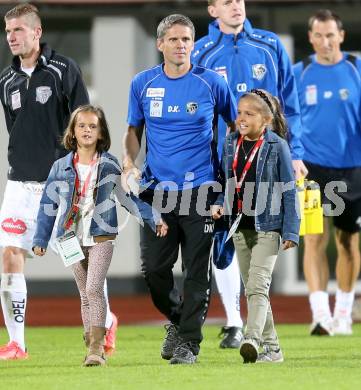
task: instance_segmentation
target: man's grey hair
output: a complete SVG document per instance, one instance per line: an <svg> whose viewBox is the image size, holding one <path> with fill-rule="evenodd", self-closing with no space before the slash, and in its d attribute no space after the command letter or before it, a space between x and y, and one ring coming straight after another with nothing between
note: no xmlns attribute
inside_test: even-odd
<svg viewBox="0 0 361 390"><path fill-rule="evenodd" d="M190 28L192 32L192 37L194 41L195 35L195 28L193 22L187 16L180 14L173 14L164 18L159 24L157 30L157 39L162 39L166 33L172 26L177 25L182 25Z"/></svg>

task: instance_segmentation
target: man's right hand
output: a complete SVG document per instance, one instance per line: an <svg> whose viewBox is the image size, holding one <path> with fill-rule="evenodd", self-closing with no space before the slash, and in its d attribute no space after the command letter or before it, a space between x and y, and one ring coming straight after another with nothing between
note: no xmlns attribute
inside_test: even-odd
<svg viewBox="0 0 361 390"><path fill-rule="evenodd" d="M165 237L167 235L169 227L168 226L163 219L161 219L157 222L156 229L156 233L157 237Z"/></svg>
<svg viewBox="0 0 361 390"><path fill-rule="evenodd" d="M220 219L223 214L224 214L224 210L222 206L216 205L211 205L210 211L211 209L211 215L214 220Z"/></svg>
<svg viewBox="0 0 361 390"><path fill-rule="evenodd" d="M130 166L129 164L128 166L123 168L123 171L121 175L121 183L122 187L126 193L132 192L136 194L139 192L139 187L138 183L141 177L141 171L134 165Z"/></svg>

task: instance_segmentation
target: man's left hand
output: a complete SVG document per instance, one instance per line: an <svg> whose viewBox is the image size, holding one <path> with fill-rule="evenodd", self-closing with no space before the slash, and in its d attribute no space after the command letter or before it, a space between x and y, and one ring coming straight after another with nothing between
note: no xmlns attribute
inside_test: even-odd
<svg viewBox="0 0 361 390"><path fill-rule="evenodd" d="M292 160L292 164L295 174L295 179L298 180L303 177L305 178L307 176L308 172L308 171L302 160Z"/></svg>

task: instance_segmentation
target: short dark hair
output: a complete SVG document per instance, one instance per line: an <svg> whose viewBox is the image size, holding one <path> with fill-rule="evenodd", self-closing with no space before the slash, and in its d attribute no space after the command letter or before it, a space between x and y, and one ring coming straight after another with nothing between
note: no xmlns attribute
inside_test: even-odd
<svg viewBox="0 0 361 390"><path fill-rule="evenodd" d="M32 22L33 26L37 24L41 26L41 20L38 8L35 6L31 4L27 3L23 4L20 4L11 9L6 13L4 18L5 22L10 19L18 18L24 16L28 17L28 19Z"/></svg>
<svg viewBox="0 0 361 390"><path fill-rule="evenodd" d="M341 18L336 14L330 10L328 9L320 9L310 17L308 23L308 27L309 31L312 31L313 25L316 20L322 22L326 22L332 20L336 22L337 27L339 31L343 30L343 24Z"/></svg>
<svg viewBox="0 0 361 390"><path fill-rule="evenodd" d="M157 39L162 39L168 30L174 25L182 25L190 28L192 32L192 37L194 41L195 35L195 28L193 23L190 18L184 15L180 14L173 14L164 18L159 24L157 28Z"/></svg>
<svg viewBox="0 0 361 390"><path fill-rule="evenodd" d="M99 152L108 151L110 147L111 143L110 135L108 125L105 116L104 111L100 107L89 104L87 105L83 105L78 107L71 115L67 129L65 131L62 142L65 148L70 151L77 151L77 142L74 131L77 119L78 114L84 112L89 112L95 114L98 118L101 137L98 141L95 149Z"/></svg>

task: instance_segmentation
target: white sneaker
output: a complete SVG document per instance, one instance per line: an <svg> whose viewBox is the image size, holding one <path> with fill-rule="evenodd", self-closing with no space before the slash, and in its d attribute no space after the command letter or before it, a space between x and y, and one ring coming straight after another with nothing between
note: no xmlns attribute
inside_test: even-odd
<svg viewBox="0 0 361 390"><path fill-rule="evenodd" d="M333 323L331 317L330 319L326 319L314 320L310 328L310 333L311 335L324 336L333 336Z"/></svg>
<svg viewBox="0 0 361 390"><path fill-rule="evenodd" d="M283 354L281 350L282 349L275 350L271 350L269 347L265 346L264 348L264 352L260 353L257 359L256 363L282 363L284 360Z"/></svg>
<svg viewBox="0 0 361 390"><path fill-rule="evenodd" d="M336 335L352 335L352 321L350 318L344 317L335 317L333 320L333 333Z"/></svg>

